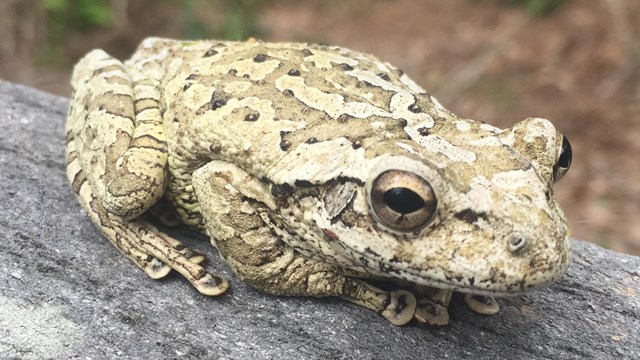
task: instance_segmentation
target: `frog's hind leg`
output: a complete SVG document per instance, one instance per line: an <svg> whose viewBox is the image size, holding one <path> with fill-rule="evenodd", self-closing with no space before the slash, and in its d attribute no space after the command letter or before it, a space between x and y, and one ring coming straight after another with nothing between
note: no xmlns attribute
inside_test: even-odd
<svg viewBox="0 0 640 360"><path fill-rule="evenodd" d="M173 239L139 217L163 195L165 188L165 171L167 160L167 149L159 107L159 96L157 82L143 77L140 73L126 67L119 61L96 49L83 58L75 68L72 83L74 90L73 98L67 122L67 176L82 205L96 225L117 249L153 278L162 278L173 268L185 277L201 292L208 295L216 295L225 291L228 286L225 280L207 273L198 263L205 258L182 246L177 240Z"/></svg>
<svg viewBox="0 0 640 360"><path fill-rule="evenodd" d="M269 216L278 209L268 188L264 183L233 164L220 161L213 161L194 172L192 184L200 204L208 204L197 209L204 219L207 231L221 255L239 277L249 284L266 292L277 295L327 297L338 296L378 312L394 324L403 325L413 319L416 306L415 297L407 291L385 291L355 277L334 265L312 259L303 255L286 244L280 237L285 235L266 225L270 223Z"/></svg>
<svg viewBox="0 0 640 360"><path fill-rule="evenodd" d="M67 146L66 150L67 166L67 175L70 180L72 188L76 194L82 206L89 215L91 219L119 251L147 273L151 277L155 279L161 278L165 276L170 272L171 268L167 266L156 258L148 254L139 246L134 243L129 242L127 236L118 233L118 228L112 223L109 215L95 196L80 165L77 155L73 133L69 132L67 135Z"/></svg>
<svg viewBox="0 0 640 360"><path fill-rule="evenodd" d="M118 250L152 278L156 279L164 277L173 269L189 280L202 294L214 296L223 293L228 287L228 283L223 279L209 273L198 264L205 258L183 246L180 242L163 233L154 226L142 219L126 220L120 216L109 213L94 194L90 185L86 178L78 160L73 135L68 133L67 144L67 174L81 204L98 228Z"/></svg>

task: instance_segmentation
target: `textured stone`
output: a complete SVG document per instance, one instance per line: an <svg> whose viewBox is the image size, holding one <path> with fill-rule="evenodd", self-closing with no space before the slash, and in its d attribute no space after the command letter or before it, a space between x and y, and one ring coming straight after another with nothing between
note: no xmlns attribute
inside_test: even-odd
<svg viewBox="0 0 640 360"><path fill-rule="evenodd" d="M159 281L152 280L120 254L98 232L82 211L66 181L63 154L67 100L20 86L0 81L0 277L0 358L173 358L177 357L200 358L364 359L509 358L545 359L582 358L640 358L640 258L612 252L591 244L575 241L574 260L566 276L554 286L523 296L499 299L502 309L498 315L490 317L481 316L466 308L460 295L454 298L451 308L451 325L434 329L417 324L397 328L375 313L337 299L287 298L265 295L240 282L222 262L204 237L181 227L174 233L188 245L204 252L210 260L207 266L229 279L232 287L229 293L217 298L208 298L197 293L186 281L174 275Z"/></svg>

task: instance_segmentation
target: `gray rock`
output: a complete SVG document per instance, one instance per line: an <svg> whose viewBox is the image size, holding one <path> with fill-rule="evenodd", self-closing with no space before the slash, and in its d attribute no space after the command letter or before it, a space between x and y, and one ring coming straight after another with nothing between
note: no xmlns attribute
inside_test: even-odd
<svg viewBox="0 0 640 360"><path fill-rule="evenodd" d="M640 258L608 251L591 244L575 241L574 261L565 277L555 285L528 295L499 300L503 309L497 316L487 317L476 314L466 307L460 297L454 298L451 309L451 325L435 329L418 325L395 327L373 312L337 299L288 298L265 295L240 282L220 260L205 238L186 229L178 229L176 235L189 245L206 253L210 260L208 267L230 279L232 287L228 294L213 299L200 295L186 281L174 275L160 281L151 280L120 254L102 237L83 213L66 181L63 154L67 100L17 85L0 82L0 307L0 357L5 358L272 358L295 359L425 359L458 358L491 359L640 358Z"/></svg>

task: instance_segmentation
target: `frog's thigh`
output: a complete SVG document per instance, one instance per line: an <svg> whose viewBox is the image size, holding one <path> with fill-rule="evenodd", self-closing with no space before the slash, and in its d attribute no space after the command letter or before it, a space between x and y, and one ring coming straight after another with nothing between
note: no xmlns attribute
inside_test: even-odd
<svg viewBox="0 0 640 360"><path fill-rule="evenodd" d="M268 216L267 213L277 211L275 201L269 194L269 189L259 180L233 164L220 161L213 161L193 173L193 185L208 232L221 255L239 277L248 283L266 292L277 295L330 296L340 296L348 300L378 312L394 324L403 325L412 319L415 311L415 299L411 293L404 291L388 292L377 288L363 281L346 276L344 272L332 265L307 258L296 252L282 241L266 225L261 215Z"/></svg>
<svg viewBox="0 0 640 360"><path fill-rule="evenodd" d="M133 69L127 68L119 61L100 50L94 50L84 57L75 68L72 80L74 92L67 124L67 136L71 135L75 138L78 157L84 173L92 188L94 194L108 212L129 219L137 217L145 211L162 196L165 188L165 169L167 161L167 146L159 106L159 94L157 82L143 77L140 73Z"/></svg>

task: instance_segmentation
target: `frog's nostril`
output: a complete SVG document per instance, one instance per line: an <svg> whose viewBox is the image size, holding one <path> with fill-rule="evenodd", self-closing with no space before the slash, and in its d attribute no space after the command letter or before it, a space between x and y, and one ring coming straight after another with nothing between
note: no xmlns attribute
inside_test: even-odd
<svg viewBox="0 0 640 360"><path fill-rule="evenodd" d="M508 241L508 245L509 249L511 252L515 252L521 249L526 245L526 241L524 238L518 237L511 237Z"/></svg>

